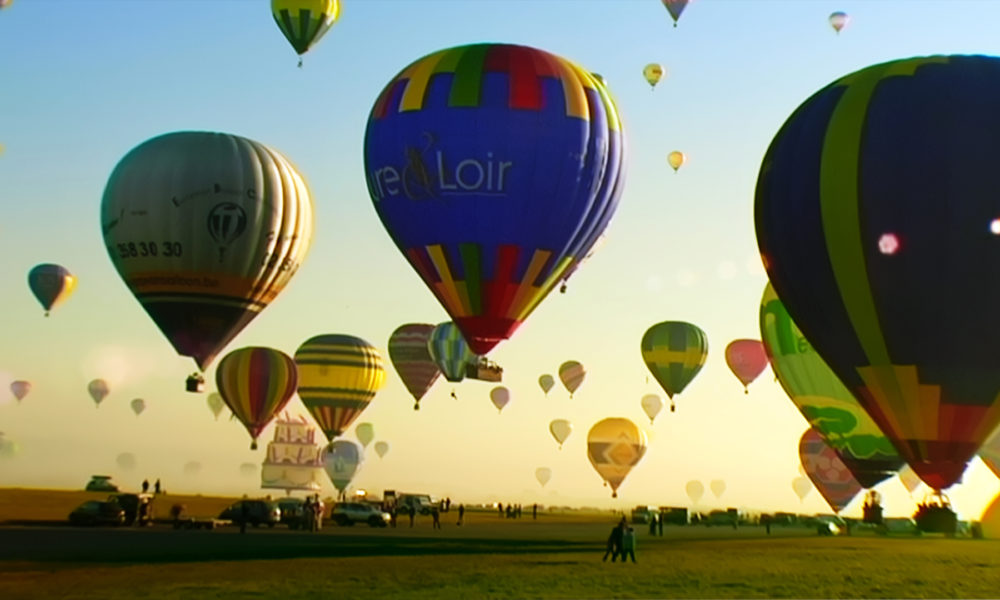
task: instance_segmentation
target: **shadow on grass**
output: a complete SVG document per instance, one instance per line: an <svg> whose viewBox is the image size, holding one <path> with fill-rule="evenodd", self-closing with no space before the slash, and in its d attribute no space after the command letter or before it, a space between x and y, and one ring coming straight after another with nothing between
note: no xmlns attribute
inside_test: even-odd
<svg viewBox="0 0 1000 600"><path fill-rule="evenodd" d="M0 529L0 571L21 562L41 562L135 564L181 562L259 560L340 557L452 555L461 554L531 554L540 555L575 552L598 552L604 549L603 542L528 539L462 538L415 536L398 537L391 535L316 534L282 531L253 531L243 535L235 531L177 531L170 529L146 529L6 527Z"/></svg>

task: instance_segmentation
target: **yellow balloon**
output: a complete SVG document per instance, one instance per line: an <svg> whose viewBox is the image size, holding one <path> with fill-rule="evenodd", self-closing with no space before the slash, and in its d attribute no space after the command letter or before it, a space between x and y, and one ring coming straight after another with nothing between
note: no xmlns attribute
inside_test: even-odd
<svg viewBox="0 0 1000 600"><path fill-rule="evenodd" d="M664 74L664 69L659 63L650 63L645 66L643 70L643 75L652 88L658 83Z"/></svg>
<svg viewBox="0 0 1000 600"><path fill-rule="evenodd" d="M668 163L676 172L686 161L686 156L683 152L677 151L672 151L668 156Z"/></svg>
<svg viewBox="0 0 1000 600"><path fill-rule="evenodd" d="M596 471L612 489L612 497L617 497L617 489L631 470L642 458L646 450L647 441L645 433L629 420L622 418L609 418L596 423L588 433L587 444L588 458Z"/></svg>

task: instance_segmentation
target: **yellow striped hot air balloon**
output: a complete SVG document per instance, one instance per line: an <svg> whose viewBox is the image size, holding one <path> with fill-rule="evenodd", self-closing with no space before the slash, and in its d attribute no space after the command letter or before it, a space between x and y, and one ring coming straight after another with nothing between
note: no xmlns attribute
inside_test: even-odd
<svg viewBox="0 0 1000 600"><path fill-rule="evenodd" d="M298 67L302 66L301 56L309 50L333 25L339 16L340 10L340 0L272 0L271 8L274 19L281 31L300 57Z"/></svg>
<svg viewBox="0 0 1000 600"><path fill-rule="evenodd" d="M612 489L612 497L617 497L617 490L631 470L642 458L646 450L646 434L629 420L624 418L607 418L595 424L588 433L587 444L588 458L596 471Z"/></svg>
<svg viewBox="0 0 1000 600"><path fill-rule="evenodd" d="M279 350L263 347L246 347L231 352L224 357L217 368L216 377L217 389L235 417L242 422L253 439L251 449L257 449L256 439L273 418L283 409L295 392L298 377L295 362L288 356Z"/></svg>
<svg viewBox="0 0 1000 600"><path fill-rule="evenodd" d="M368 405L385 380L385 372L381 356L374 346L357 337L339 334L325 334L311 338L302 344L294 354L299 374L298 394L330 442L343 433Z"/></svg>

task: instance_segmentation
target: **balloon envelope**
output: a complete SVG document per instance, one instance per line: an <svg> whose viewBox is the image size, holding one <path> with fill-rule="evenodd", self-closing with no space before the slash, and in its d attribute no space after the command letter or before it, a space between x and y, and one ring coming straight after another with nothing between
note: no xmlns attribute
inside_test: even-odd
<svg viewBox="0 0 1000 600"><path fill-rule="evenodd" d="M235 135L205 132L175 132L155 137L134 148L118 163L107 182L101 206L101 224L107 251L115 268L133 294L180 355L191 356L203 371L223 348L283 290L308 253L313 228L312 204L304 179L284 156L263 144Z"/></svg>
<svg viewBox="0 0 1000 600"><path fill-rule="evenodd" d="M467 365L475 360L476 356L470 349L457 325L452 322L445 322L437 325L431 333L427 347L430 355L447 380L451 382L459 382L464 379Z"/></svg>
<svg viewBox="0 0 1000 600"><path fill-rule="evenodd" d="M1000 163L1000 148L993 141L1000 126L996 103L1000 98L1000 58L988 56L936 56L905 59L868 67L831 83L800 106L778 132L764 157L757 183L755 207L757 240L769 278L798 327L924 482L937 491L959 482L967 464L1000 422L1000 372L993 359L1000 323L996 316L1000 288L984 284L984 275L1000 268L996 214L994 164Z"/></svg>
<svg viewBox="0 0 1000 600"><path fill-rule="evenodd" d="M510 400L510 390L503 386L497 386L491 390L490 395L491 401L498 410L498 412L502 412L503 408L507 405Z"/></svg>
<svg viewBox="0 0 1000 600"><path fill-rule="evenodd" d="M837 454L862 486L869 488L894 475L904 463L892 444L858 402L808 342L793 321L771 285L767 284L761 301L760 312L760 328L764 346L776 377L788 396L812 427L822 435L825 441Z"/></svg>
<svg viewBox="0 0 1000 600"><path fill-rule="evenodd" d="M346 440L335 440L330 446L328 451L324 453L324 468L332 483L338 491L343 492L350 483L362 461L362 453L360 447L352 441Z"/></svg>
<svg viewBox="0 0 1000 600"><path fill-rule="evenodd" d="M214 391L213 393L209 394L206 400L210 410L216 419L218 418L225 407L225 402L220 394Z"/></svg>
<svg viewBox="0 0 1000 600"><path fill-rule="evenodd" d="M904 465L898 473L900 481L911 495L921 484L921 481L919 477L908 465Z"/></svg>
<svg viewBox="0 0 1000 600"><path fill-rule="evenodd" d="M537 480L543 488L551 478L552 473L550 468L545 467L541 467L536 469L535 474Z"/></svg>
<svg viewBox="0 0 1000 600"><path fill-rule="evenodd" d="M704 331L690 323L675 321L666 321L652 326L645 333L641 341L641 353L646 366L670 398L679 393L689 384L700 371L707 357L708 350L707 337Z"/></svg>
<svg viewBox="0 0 1000 600"><path fill-rule="evenodd" d="M15 380L10 385L10 390L17 400L20 401L30 393L32 386L31 382L23 380Z"/></svg>
<svg viewBox="0 0 1000 600"><path fill-rule="evenodd" d="M559 368L558 375L564 386L569 392L571 397L574 392L578 389L585 379L586 372L582 364L577 361L570 360L563 363Z"/></svg>
<svg viewBox="0 0 1000 600"><path fill-rule="evenodd" d="M656 63L650 63L645 66L643 70L643 75L646 80L651 86L651 88L655 88L655 85L659 82L663 75L664 71L661 65Z"/></svg>
<svg viewBox="0 0 1000 600"><path fill-rule="evenodd" d="M695 480L687 481L685 488L686 492L691 501L696 504L703 496L705 489L703 484L699 481Z"/></svg>
<svg viewBox="0 0 1000 600"><path fill-rule="evenodd" d="M77 280L66 268L55 264L41 264L34 267L29 271L28 278L29 288L44 309L47 316L52 309L66 300L76 288Z"/></svg>
<svg viewBox="0 0 1000 600"><path fill-rule="evenodd" d="M573 428L571 422L565 419L556 419L550 422L549 429L551 434L558 444L561 450L562 445L572 432Z"/></svg>
<svg viewBox="0 0 1000 600"><path fill-rule="evenodd" d="M146 404L144 400L140 398L136 398L130 402L130 406L133 412L138 416L145 410Z"/></svg>
<svg viewBox="0 0 1000 600"><path fill-rule="evenodd" d="M980 448L978 455L992 472L1000 479L1000 429Z"/></svg>
<svg viewBox="0 0 1000 600"><path fill-rule="evenodd" d="M549 374L543 374L538 378L539 385L543 390L543 391L547 397L548 392L553 388L555 384L555 380L553 376Z"/></svg>
<svg viewBox="0 0 1000 600"><path fill-rule="evenodd" d="M846 13L839 11L830 14L828 18L830 24L834 30L838 33L849 23L850 17Z"/></svg>
<svg viewBox="0 0 1000 600"><path fill-rule="evenodd" d="M647 394L641 398L641 406L643 410L649 418L652 424L657 415L661 410L663 406L663 401L657 394Z"/></svg>
<svg viewBox="0 0 1000 600"><path fill-rule="evenodd" d="M298 55L304 54L321 39L324 34L331 28L338 18L340 11L340 0L271 0L271 9L273 18L281 31Z"/></svg>
<svg viewBox="0 0 1000 600"><path fill-rule="evenodd" d="M690 0L662 0L663 5L668 11L674 22L674 27L677 27L677 22Z"/></svg>
<svg viewBox="0 0 1000 600"><path fill-rule="evenodd" d="M365 422L366 423L360 423L356 426L355 431L356 436L364 449L369 445L374 438L374 428L373 424Z"/></svg>
<svg viewBox="0 0 1000 600"><path fill-rule="evenodd" d="M263 347L246 347L231 352L223 358L216 370L216 384L220 394L234 415L246 428L252 439L251 449L256 449L256 439L264 428L288 403L295 391L298 378L295 362L280 350Z"/></svg>
<svg viewBox="0 0 1000 600"><path fill-rule="evenodd" d="M384 441L379 441L375 443L374 448L377 455L381 458L389 451L390 447L388 443Z"/></svg>
<svg viewBox="0 0 1000 600"><path fill-rule="evenodd" d="M428 343L435 326L431 324L415 323L401 325L390 336L388 343L388 351L390 359L405 386L415 401L414 409L418 409L420 400L442 373L432 357L428 348Z"/></svg>
<svg viewBox="0 0 1000 600"><path fill-rule="evenodd" d="M710 488L714 496L718 499L723 495L727 488L725 481L721 480L714 480L710 482Z"/></svg>
<svg viewBox="0 0 1000 600"><path fill-rule="evenodd" d="M826 444L819 432L810 427L802 436L799 447L800 459L808 477L833 510L838 513L849 504L862 488L832 448Z"/></svg>
<svg viewBox="0 0 1000 600"><path fill-rule="evenodd" d="M628 419L620 418L607 418L597 423L590 429L587 439L587 453L592 466L612 489L612 497L617 497L617 490L631 470L644 456L646 449L646 437L644 432Z"/></svg>
<svg viewBox="0 0 1000 600"><path fill-rule="evenodd" d="M326 334L313 337L302 344L295 352L295 361L298 371L298 395L329 441L342 434L358 417L369 404L384 383L385 373L381 356L375 347L359 337L340 334Z"/></svg>
<svg viewBox="0 0 1000 600"><path fill-rule="evenodd" d="M494 43L483 43L444 49L414 61L388 83L375 101L366 127L364 149L366 179L375 210L393 241L457 324L473 352L482 356L513 333L574 265L586 256L614 214L623 184L624 142L619 113L606 87L586 70L561 57L531 47Z"/></svg>
<svg viewBox="0 0 1000 600"><path fill-rule="evenodd" d="M811 482L807 476L800 476L792 480L792 488L796 495L802 500L806 497L813 487Z"/></svg>
<svg viewBox="0 0 1000 600"><path fill-rule="evenodd" d="M88 383L88 392L95 404L99 406L102 401L106 398L109 393L109 385L104 379L94 379Z"/></svg>
<svg viewBox="0 0 1000 600"><path fill-rule="evenodd" d="M738 339L729 343L725 350L725 359L730 369L745 387L760 375L766 367L768 363L767 355L761 341L749 339Z"/></svg>
<svg viewBox="0 0 1000 600"><path fill-rule="evenodd" d="M686 156L683 152L677 151L673 151L669 153L667 162L676 172L686 161Z"/></svg>

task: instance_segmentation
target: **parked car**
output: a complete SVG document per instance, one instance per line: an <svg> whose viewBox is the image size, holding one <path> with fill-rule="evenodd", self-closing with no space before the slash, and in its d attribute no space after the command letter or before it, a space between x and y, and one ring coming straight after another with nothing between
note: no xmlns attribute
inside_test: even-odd
<svg viewBox="0 0 1000 600"><path fill-rule="evenodd" d="M85 491L116 492L120 490L117 485L111 482L111 476L101 475L92 475L90 481L85 485Z"/></svg>
<svg viewBox="0 0 1000 600"><path fill-rule="evenodd" d="M433 502L430 496L426 494L422 494L402 493L397 498L397 507L401 509L413 507L417 513L424 515L429 515L433 508Z"/></svg>
<svg viewBox="0 0 1000 600"><path fill-rule="evenodd" d="M367 523L372 527L385 527L391 522L391 515L372 505L363 503L353 502L348 502L335 505L331 512L331 518L337 525L344 526L348 526L358 523Z"/></svg>
<svg viewBox="0 0 1000 600"><path fill-rule="evenodd" d="M108 502L117 502L125 512L125 524L130 525L137 524L141 526L152 524L153 516L153 503L154 495L146 493L135 494L133 493L119 493L108 496Z"/></svg>
<svg viewBox="0 0 1000 600"><path fill-rule="evenodd" d="M90 500L83 503L73 510L69 515L69 522L73 525L104 525L119 526L124 524L126 519L125 512L117 502Z"/></svg>
<svg viewBox="0 0 1000 600"><path fill-rule="evenodd" d="M305 500L301 498L287 497L276 501L281 513L280 523L286 525L291 529L309 528L304 512ZM320 511L324 513L325 509L324 502L320 501Z"/></svg>
<svg viewBox="0 0 1000 600"><path fill-rule="evenodd" d="M277 503L273 501L257 499L256 500L247 499L236 502L219 514L219 519L231 521L236 524L241 524L245 522L255 527L262 525L273 527L281 521L281 511Z"/></svg>

